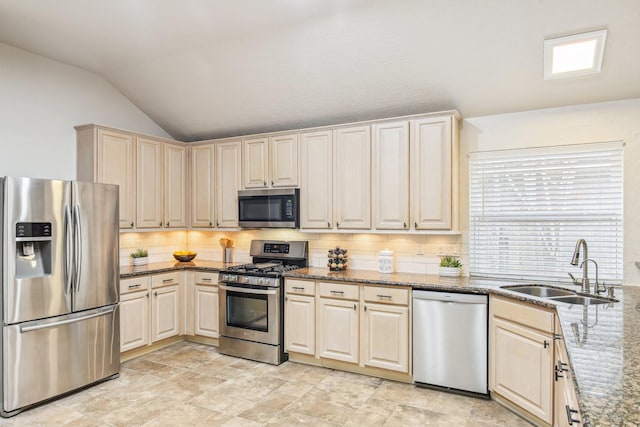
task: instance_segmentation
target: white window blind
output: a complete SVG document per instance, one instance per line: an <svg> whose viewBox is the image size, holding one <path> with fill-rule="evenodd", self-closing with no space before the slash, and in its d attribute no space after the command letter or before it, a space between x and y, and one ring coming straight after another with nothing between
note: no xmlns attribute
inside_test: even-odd
<svg viewBox="0 0 640 427"><path fill-rule="evenodd" d="M588 257L598 262L600 281L611 283L622 283L623 247L623 142L611 142L539 148L470 153L470 274L474 276L559 281L570 281L567 273L571 272L577 277L581 277L581 268L570 265L575 244L580 237L588 242ZM590 262L589 277L595 279L595 268Z"/></svg>

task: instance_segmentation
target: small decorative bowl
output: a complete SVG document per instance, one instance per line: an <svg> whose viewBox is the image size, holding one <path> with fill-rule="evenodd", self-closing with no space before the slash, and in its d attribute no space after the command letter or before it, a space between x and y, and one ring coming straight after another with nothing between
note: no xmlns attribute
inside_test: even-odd
<svg viewBox="0 0 640 427"><path fill-rule="evenodd" d="M184 252L176 253L178 252L174 253L173 254L174 258L180 262L189 262L193 260L196 256L198 254L194 252L190 252L186 253Z"/></svg>

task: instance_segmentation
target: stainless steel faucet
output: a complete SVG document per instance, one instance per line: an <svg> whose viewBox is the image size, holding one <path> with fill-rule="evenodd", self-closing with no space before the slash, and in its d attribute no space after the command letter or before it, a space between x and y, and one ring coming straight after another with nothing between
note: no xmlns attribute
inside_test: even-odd
<svg viewBox="0 0 640 427"><path fill-rule="evenodd" d="M580 266L583 270L583 276L581 280L577 279L570 273L569 274L573 281L573 283L582 287L582 292L589 293L590 289L590 280L588 277L588 263L593 262L596 269L596 275L594 287L594 294L598 294L607 290L605 286L600 287L598 275L598 265L595 260L588 258L588 250L586 241L583 239L579 239L576 244L576 245L571 262L571 265L578 266L578 262L580 255L580 250L582 246L584 249L583 256L583 260Z"/></svg>
<svg viewBox="0 0 640 427"><path fill-rule="evenodd" d="M583 239L579 239L576 244L576 246L570 264L578 267L578 263L580 256L580 252L581 246L583 249L583 261L581 265L583 272L583 276L581 282L577 280L569 273L573 280L575 284L581 284L583 293L589 293L590 288L590 284L588 276L588 262L585 261L588 259L588 251L587 242Z"/></svg>

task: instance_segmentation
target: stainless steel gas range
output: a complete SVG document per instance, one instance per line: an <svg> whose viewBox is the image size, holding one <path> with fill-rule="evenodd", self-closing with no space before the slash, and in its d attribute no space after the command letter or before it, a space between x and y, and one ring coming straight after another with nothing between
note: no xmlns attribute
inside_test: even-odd
<svg viewBox="0 0 640 427"><path fill-rule="evenodd" d="M284 350L284 272L307 266L308 258L308 241L276 241L252 240L250 251L253 263L230 267L219 273L220 328L219 351L225 354L278 365L287 360L287 356Z"/></svg>

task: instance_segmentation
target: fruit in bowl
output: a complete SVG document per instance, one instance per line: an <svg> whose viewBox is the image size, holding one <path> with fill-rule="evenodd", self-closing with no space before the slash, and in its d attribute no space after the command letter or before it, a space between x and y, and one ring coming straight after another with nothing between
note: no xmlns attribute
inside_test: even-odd
<svg viewBox="0 0 640 427"><path fill-rule="evenodd" d="M189 262L191 261L195 258L197 254L196 252L188 251L177 251L173 253L174 258L180 262Z"/></svg>

